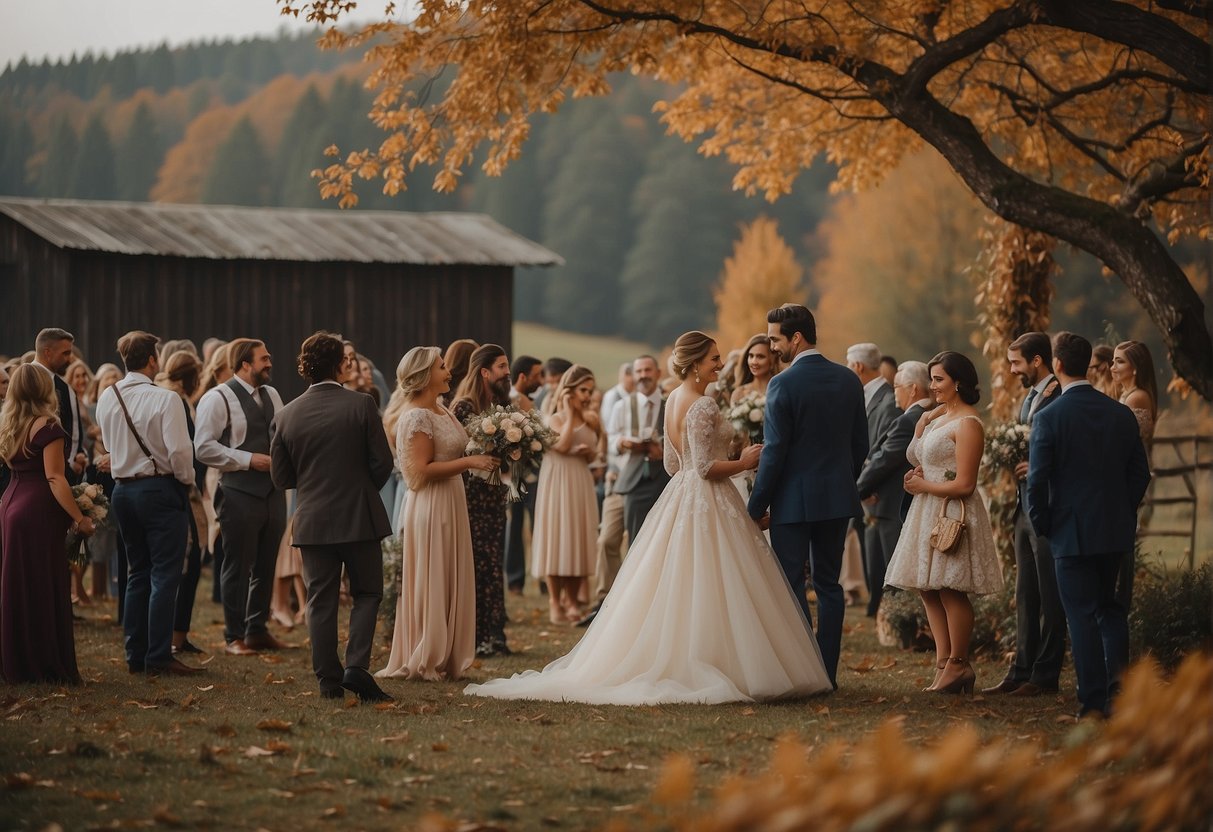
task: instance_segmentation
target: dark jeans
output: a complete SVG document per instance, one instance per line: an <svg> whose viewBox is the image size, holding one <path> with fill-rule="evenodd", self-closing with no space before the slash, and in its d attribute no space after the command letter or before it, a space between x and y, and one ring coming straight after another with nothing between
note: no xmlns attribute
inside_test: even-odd
<svg viewBox="0 0 1213 832"><path fill-rule="evenodd" d="M171 645L174 611L188 534L188 500L185 486L169 478L150 478L118 484L114 490L113 510L119 524L128 570L123 619L126 658L129 666L136 669L167 666L172 660Z"/></svg>
<svg viewBox="0 0 1213 832"><path fill-rule="evenodd" d="M346 667L368 669L372 650L378 611L383 591L383 569L380 542L376 540L321 546L300 546L307 597L307 622L312 652L313 668L322 691L335 691L340 689L344 671L338 654L338 611L342 566L347 571L353 604L349 620L349 634L346 653Z"/></svg>
<svg viewBox="0 0 1213 832"><path fill-rule="evenodd" d="M1056 568L1047 539L1036 535L1025 511L1019 510L1014 522L1014 548L1016 563L1016 650L1014 663L1008 674L1009 679L1016 682L1029 682L1047 688L1055 688L1058 684L1065 651L1066 618L1058 592Z"/></svg>
<svg viewBox="0 0 1213 832"><path fill-rule="evenodd" d="M771 543L795 597L810 624L805 582L806 561L809 566L818 607L817 638L826 670L835 686L845 608L844 593L838 581L841 568L844 545L850 518L839 518L812 522L771 525Z"/></svg>
<svg viewBox="0 0 1213 832"><path fill-rule="evenodd" d="M1116 598L1116 581L1124 555L1106 554L1094 556L1060 557L1055 559L1057 583L1069 628L1078 687L1078 698L1084 711L1109 712L1111 700L1119 690L1119 680L1129 658L1127 611Z"/></svg>
<svg viewBox="0 0 1213 832"><path fill-rule="evenodd" d="M528 488L521 501L508 503L507 524L503 565L506 585L510 588L520 590L524 587L526 574L525 549L523 532L528 515L532 529L537 483L529 483Z"/></svg>
<svg viewBox="0 0 1213 832"><path fill-rule="evenodd" d="M266 631L278 550L285 530L285 499L282 492L276 490L266 497L260 497L224 488L218 507L218 519L223 530L225 551L222 572L222 599L225 623L225 640L229 642Z"/></svg>
<svg viewBox="0 0 1213 832"><path fill-rule="evenodd" d="M191 630L192 615L202 568L202 553L196 523L192 511L187 511L189 538L186 568L178 588L175 606L174 631L187 633Z"/></svg>

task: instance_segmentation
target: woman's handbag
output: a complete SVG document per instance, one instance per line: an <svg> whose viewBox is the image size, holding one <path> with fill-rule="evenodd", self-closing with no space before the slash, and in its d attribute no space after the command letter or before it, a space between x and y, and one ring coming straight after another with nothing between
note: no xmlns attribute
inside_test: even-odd
<svg viewBox="0 0 1213 832"><path fill-rule="evenodd" d="M942 553L949 553L955 550L965 529L965 505L963 500L955 500L959 503L961 511L959 520L946 515L947 507L952 498L945 498L930 533L930 541L932 548Z"/></svg>

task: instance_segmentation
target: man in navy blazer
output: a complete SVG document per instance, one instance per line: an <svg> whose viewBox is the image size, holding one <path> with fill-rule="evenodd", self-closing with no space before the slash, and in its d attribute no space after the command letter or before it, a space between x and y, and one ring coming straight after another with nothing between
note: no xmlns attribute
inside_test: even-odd
<svg viewBox="0 0 1213 832"><path fill-rule="evenodd" d="M1094 389L1085 379L1092 349L1086 338L1063 331L1053 339L1053 369L1063 388L1058 401L1035 415L1030 443L1027 494L1028 512L1036 533L1048 539L1054 560L1058 588L1070 632L1082 715L1107 715L1128 658L1127 609L1116 600L1115 587L1121 560L1134 550L1137 511L1150 479L1148 463L1135 418L1128 408Z"/></svg>
<svg viewBox="0 0 1213 832"><path fill-rule="evenodd" d="M848 521L862 512L856 484L869 449L867 420L862 386L857 376L844 366L828 361L816 348L816 324L810 311L802 305L789 304L768 312L768 331L772 350L792 366L775 376L768 385L763 450L747 511L760 522L769 510L772 545L799 604L810 621L805 590L805 564L809 564L819 610L817 637L824 664L835 687L845 606L843 591L838 581Z"/></svg>

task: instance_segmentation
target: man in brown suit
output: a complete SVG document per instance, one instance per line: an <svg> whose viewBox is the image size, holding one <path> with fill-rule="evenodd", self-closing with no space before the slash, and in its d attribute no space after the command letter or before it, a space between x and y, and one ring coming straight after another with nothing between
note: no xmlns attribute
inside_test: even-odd
<svg viewBox="0 0 1213 832"><path fill-rule="evenodd" d="M379 688L368 671L383 583L380 541L391 533L388 517L378 492L392 472L393 460L374 401L366 394L346 389L340 384L345 360L341 337L319 331L304 341L298 361L299 374L312 384L305 393L279 411L270 454L272 479L279 489L296 488L296 506L293 518L293 544L301 549L307 593L307 616L314 668L323 698L343 698L343 688L355 692L364 703L393 699ZM342 566L348 573L353 602L344 671L337 653L337 617Z"/></svg>

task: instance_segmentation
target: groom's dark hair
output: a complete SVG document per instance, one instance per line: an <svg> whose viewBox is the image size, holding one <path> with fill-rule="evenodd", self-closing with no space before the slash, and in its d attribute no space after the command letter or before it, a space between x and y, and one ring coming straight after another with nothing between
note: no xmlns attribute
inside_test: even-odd
<svg viewBox="0 0 1213 832"><path fill-rule="evenodd" d="M1092 347L1089 341L1082 336L1066 331L1055 334L1053 341L1053 355L1061 365L1062 370L1066 375L1080 379L1085 378L1092 353Z"/></svg>
<svg viewBox="0 0 1213 832"><path fill-rule="evenodd" d="M802 305L796 304L786 304L768 312L767 318L768 324L778 324L782 335L786 338L791 338L794 333L799 332L807 344L816 345L817 337L815 320L809 309Z"/></svg>

